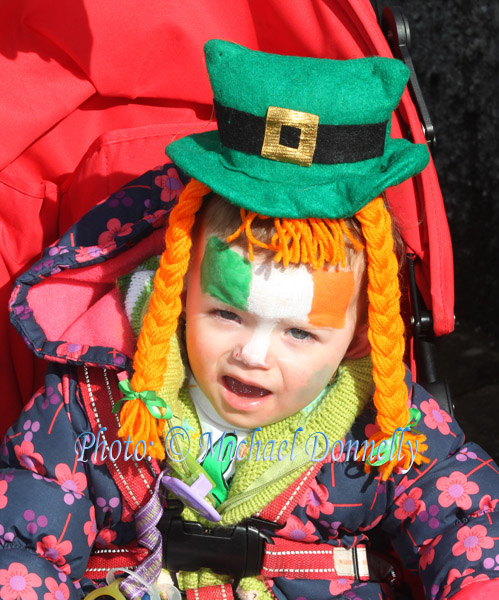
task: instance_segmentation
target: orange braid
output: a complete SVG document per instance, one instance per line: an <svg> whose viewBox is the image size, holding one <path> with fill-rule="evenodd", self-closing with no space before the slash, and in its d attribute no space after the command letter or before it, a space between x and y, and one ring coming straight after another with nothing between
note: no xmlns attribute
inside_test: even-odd
<svg viewBox="0 0 499 600"><path fill-rule="evenodd" d="M384 205L383 199L379 196L363 208L356 215L362 226L368 260L369 331L368 335L372 350L373 374L375 385L374 401L377 411L377 422L381 431L369 439L376 442L390 438L398 427L404 428L409 423L408 394L404 380L405 372L403 357L405 348L404 335L404 324L400 314L400 291L398 283L398 263L393 248L392 225L390 216ZM379 467L383 474L381 478L386 479L395 466L408 467L410 463L410 450L404 443L399 461L396 456L392 461ZM413 444L417 438L419 444L415 462L418 464L429 459L420 455L427 447L424 443L426 437L409 432L404 435L404 440Z"/></svg>
<svg viewBox="0 0 499 600"><path fill-rule="evenodd" d="M170 339L176 331L179 317L182 308L180 295L183 287L183 279L188 267L192 241L190 235L194 222L196 213L202 204L203 196L211 191L207 186L192 179L184 189L177 204L172 210L165 236L165 249L161 257L160 264L154 279L154 289L139 337L133 365L135 371L130 384L136 392L151 390L156 391L161 388L166 367L166 360L170 347ZM166 454L158 436L165 424L162 419L158 425L141 400L137 398L124 403L120 415L122 425L119 431L121 437L129 436L136 445L140 440L144 440L152 457L163 459Z"/></svg>

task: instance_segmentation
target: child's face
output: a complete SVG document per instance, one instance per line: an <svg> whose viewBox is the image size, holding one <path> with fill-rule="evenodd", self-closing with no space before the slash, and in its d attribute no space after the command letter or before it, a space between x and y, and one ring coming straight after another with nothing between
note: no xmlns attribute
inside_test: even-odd
<svg viewBox="0 0 499 600"><path fill-rule="evenodd" d="M188 280L186 303L186 346L191 370L199 385L221 417L233 425L250 429L279 421L299 411L313 401L329 382L350 346L356 327L356 300L354 292L354 276L352 272L314 272L304 265L284 269L257 256L253 262L244 259L245 253L236 245L227 248L216 238L200 234L194 249Z"/></svg>

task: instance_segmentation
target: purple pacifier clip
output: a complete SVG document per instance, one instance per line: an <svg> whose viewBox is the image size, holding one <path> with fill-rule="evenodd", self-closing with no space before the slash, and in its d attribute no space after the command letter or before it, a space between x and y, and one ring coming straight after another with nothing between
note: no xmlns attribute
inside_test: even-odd
<svg viewBox="0 0 499 600"><path fill-rule="evenodd" d="M161 488L161 482L163 478L169 471L165 470L158 476L153 494L149 501L141 508L137 512L135 516L135 523L138 543L142 546L146 547L150 552L149 556L133 571L141 577L152 586L158 579L161 572L162 562L162 538L160 533L156 526L160 519L163 513L163 506ZM135 600L142 597L144 594L150 592L139 581L132 576L128 576L119 586L122 593L130 600Z"/></svg>
<svg viewBox="0 0 499 600"><path fill-rule="evenodd" d="M192 508L202 516L207 519L213 522L217 522L221 519L220 515L217 511L206 499L206 495L210 492L213 487L212 483L208 479L205 474L199 473L198 477L191 486L178 479L167 475L162 478L163 484L186 504Z"/></svg>
<svg viewBox="0 0 499 600"><path fill-rule="evenodd" d="M205 497L213 487L213 485L196 461L192 460L191 470L196 479L190 486L184 482L171 476L172 471L170 467L162 471L157 478L153 494L149 501L136 512L135 523L138 543L150 551L149 556L133 571L140 577L152 586L158 579L161 572L163 547L161 534L156 526L163 513L164 496L167 488L173 492L186 504L211 521L217 522L221 519L220 515ZM129 575L119 586L120 591L130 600L136 600L149 591L140 581Z"/></svg>

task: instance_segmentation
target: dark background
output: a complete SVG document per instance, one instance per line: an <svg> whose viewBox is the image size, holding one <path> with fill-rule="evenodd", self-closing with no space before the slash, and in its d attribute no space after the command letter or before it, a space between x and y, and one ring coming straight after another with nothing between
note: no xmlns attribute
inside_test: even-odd
<svg viewBox="0 0 499 600"><path fill-rule="evenodd" d="M388 5L401 7L410 25L411 37L410 51L425 101L436 131L437 145L433 153L447 211L454 251L456 302L455 307L456 331L437 343L440 374L448 380L455 405L455 414L468 439L479 442L499 462L499 276L499 209L498 205L499 153L499 0L443 0L439 2L422 0L396 0Z"/></svg>

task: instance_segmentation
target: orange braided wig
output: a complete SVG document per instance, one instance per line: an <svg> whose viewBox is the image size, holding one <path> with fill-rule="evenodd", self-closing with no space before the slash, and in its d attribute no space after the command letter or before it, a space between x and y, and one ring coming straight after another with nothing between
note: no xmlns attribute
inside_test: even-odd
<svg viewBox="0 0 499 600"><path fill-rule="evenodd" d="M362 227L368 264L369 332L375 387L374 401L377 411L377 422L380 430L369 439L376 444L390 437L398 427L404 428L409 422L408 398L403 360L405 346L403 321L400 315L400 292L398 282L398 264L394 251L391 219L382 198L378 196L356 214ZM165 247L154 281L154 290L139 338L134 359L134 375L131 383L134 391L158 390L162 387L171 338L176 331L182 307L180 297L192 247L191 233L196 214L210 188L193 179L185 188L171 214L165 237ZM266 219L271 218L240 209L242 225L226 239L229 244L244 232L247 238L249 258L253 260L253 247L257 246L275 252L274 260L284 265L304 263L316 270L326 264L345 266L345 237L360 252L364 247L352 234L343 220L321 219L274 219L275 234L269 244L256 239L250 228L255 218ZM148 444L152 443L149 455L162 460L166 454L159 438L166 422L154 419L138 398L124 404L120 414L122 425L118 435L125 437L129 435L134 444L143 439ZM395 467L409 468L411 460L410 450L405 443L396 457L391 461L379 467L384 481ZM403 437L414 447L418 441L415 463L428 462L421 454L427 449L424 436L410 432ZM371 467L366 463L366 471Z"/></svg>

